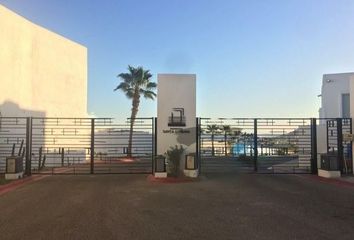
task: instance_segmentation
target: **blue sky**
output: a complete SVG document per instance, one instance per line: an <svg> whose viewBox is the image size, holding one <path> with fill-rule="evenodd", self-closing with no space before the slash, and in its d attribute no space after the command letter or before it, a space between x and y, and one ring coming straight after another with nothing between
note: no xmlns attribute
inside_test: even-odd
<svg viewBox="0 0 354 240"><path fill-rule="evenodd" d="M89 52L89 68L88 111L100 117L127 117L130 113L130 103L121 92L113 92L113 88L118 84L117 74L126 70L127 65L141 65L153 72L155 81L157 73L197 73L197 115L203 117L316 117L321 100L316 96L320 93L322 73L354 72L354 1L350 0L257 0L134 0L0 0L0 3L32 21L86 46ZM148 100L142 103L138 116L147 117L156 115L156 102Z"/></svg>

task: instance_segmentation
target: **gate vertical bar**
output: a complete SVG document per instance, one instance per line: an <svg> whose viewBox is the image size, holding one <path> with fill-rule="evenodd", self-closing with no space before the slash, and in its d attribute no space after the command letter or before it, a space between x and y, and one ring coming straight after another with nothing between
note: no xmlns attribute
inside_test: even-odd
<svg viewBox="0 0 354 240"><path fill-rule="evenodd" d="M317 155L317 120L316 118L312 118L311 121L311 173L313 174L317 174L318 172Z"/></svg>
<svg viewBox="0 0 354 240"><path fill-rule="evenodd" d="M258 170L258 141L257 124L257 119L254 119L254 140L253 138L254 142L254 171L257 172Z"/></svg>
<svg viewBox="0 0 354 240"><path fill-rule="evenodd" d="M63 168L64 165L64 148L61 148L61 164Z"/></svg>
<svg viewBox="0 0 354 240"><path fill-rule="evenodd" d="M29 176L32 174L31 171L31 164L32 158L31 160L32 152L32 117L27 117L26 120L26 151L25 155L26 159L25 164L25 174Z"/></svg>
<svg viewBox="0 0 354 240"><path fill-rule="evenodd" d="M333 121L331 120L327 120L326 123L326 146L327 152L328 154L330 150L329 145L329 131L330 121Z"/></svg>
<svg viewBox="0 0 354 240"><path fill-rule="evenodd" d="M196 156L195 154L197 163L197 168L199 168L199 164L200 166L199 161L199 119L197 116L196 121Z"/></svg>
<svg viewBox="0 0 354 240"><path fill-rule="evenodd" d="M91 120L91 136L90 153L90 173L93 174L94 174L94 141L95 125L95 120L93 117Z"/></svg>
<svg viewBox="0 0 354 240"><path fill-rule="evenodd" d="M198 162L199 174L203 173L202 172L202 158L201 154L202 144L202 118L198 118L197 127L198 143Z"/></svg>
<svg viewBox="0 0 354 240"><path fill-rule="evenodd" d="M350 149L351 157L350 155L351 159L351 164L350 164L351 166L350 173L354 174L353 173L354 168L353 159L353 143L352 141L350 145ZM352 119L352 118L349 119L350 123L350 134L351 134L353 133L352 128L353 130Z"/></svg>
<svg viewBox="0 0 354 240"><path fill-rule="evenodd" d="M152 117L153 125L153 132L152 136L153 134L152 141L153 146L152 163L152 174L154 174L155 170L155 158L157 155L157 117L153 118Z"/></svg>
<svg viewBox="0 0 354 240"><path fill-rule="evenodd" d="M343 150L343 142L342 125L342 119L340 118L338 118L336 119L337 123L337 142L338 160L338 166L341 173L343 173L343 163L344 159Z"/></svg>

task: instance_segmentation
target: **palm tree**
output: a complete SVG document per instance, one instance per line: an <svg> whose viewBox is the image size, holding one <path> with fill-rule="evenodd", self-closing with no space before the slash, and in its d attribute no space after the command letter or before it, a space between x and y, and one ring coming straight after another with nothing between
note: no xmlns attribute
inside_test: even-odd
<svg viewBox="0 0 354 240"><path fill-rule="evenodd" d="M226 157L227 155L227 136L231 133L231 129L230 125L223 125L222 124L221 129L224 133L224 145L225 151L224 153Z"/></svg>
<svg viewBox="0 0 354 240"><path fill-rule="evenodd" d="M119 89L125 94L128 99L132 99L132 105L130 123L130 129L127 155L130 157L132 156L132 144L133 130L134 124L139 108L140 101L140 97L143 96L144 98L153 100L156 96L155 90L158 84L151 82L152 75L149 70L144 70L143 67L139 67L135 68L129 65L128 66L128 71L130 72L124 73L120 73L117 77L122 80L119 84L114 90L115 91Z"/></svg>
<svg viewBox="0 0 354 240"><path fill-rule="evenodd" d="M219 126L218 126L214 124L212 125L207 125L207 129L206 129L207 131L206 132L211 134L212 150L212 156L216 155L215 154L214 141L214 137L217 132L218 134L219 129L220 130Z"/></svg>
<svg viewBox="0 0 354 240"><path fill-rule="evenodd" d="M251 149L250 150L250 154L252 157L253 151L252 153L252 148L254 137L255 136L251 133L246 133L245 131L242 135L241 133L241 137L243 141L244 153L246 156L247 154L247 148Z"/></svg>
<svg viewBox="0 0 354 240"><path fill-rule="evenodd" d="M231 128L228 134L230 136L230 140L228 140L228 145L230 149L231 154L234 155L234 147L233 147L236 141L237 143L238 141L238 139L242 132L242 129L240 128Z"/></svg>

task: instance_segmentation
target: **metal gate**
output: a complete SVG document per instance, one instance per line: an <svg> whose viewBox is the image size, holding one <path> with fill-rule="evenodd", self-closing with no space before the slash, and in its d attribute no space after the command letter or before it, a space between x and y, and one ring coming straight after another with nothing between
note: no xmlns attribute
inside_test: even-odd
<svg viewBox="0 0 354 240"><path fill-rule="evenodd" d="M28 138L28 126L30 122L28 118L14 117L0 117L0 173L5 173L6 161L6 157L10 156L13 152L17 155L21 155L20 150L21 144L25 151L25 157L23 162L24 166L27 166L25 160L29 158L30 154L28 143L29 143Z"/></svg>
<svg viewBox="0 0 354 240"><path fill-rule="evenodd" d="M220 118L216 119L199 119L200 131L199 136L199 146L200 164L201 172L207 173L214 172L248 172L271 173L312 173L311 163L315 158L312 151L313 142L312 135L312 124L313 120L309 118L260 118L256 119L244 118Z"/></svg>
<svg viewBox="0 0 354 240"><path fill-rule="evenodd" d="M244 172L253 172L255 167L253 153L254 135L254 123L253 119L211 119L201 118L199 121L199 149L198 149L200 161L200 169L202 173L217 172L233 172L237 171Z"/></svg>
<svg viewBox="0 0 354 240"><path fill-rule="evenodd" d="M130 130L130 121L129 119L124 122L118 123L109 118L98 118L94 119L88 118L0 118L0 173L5 171L5 161L7 156L10 156L14 143L18 148L21 144L25 146L26 156L24 159L27 174L90 174L97 173L101 174L118 173L151 173L153 168L154 142L154 118L143 118L135 119L134 128L132 135L132 145L131 152L128 157L128 150Z"/></svg>
<svg viewBox="0 0 354 240"><path fill-rule="evenodd" d="M248 172L271 173L317 173L317 163L325 154L335 156L338 168L344 174L353 173L352 154L352 139L347 135L352 133L352 120L348 118L329 119L303 118L223 118L213 119L199 118L197 123L198 127L197 150L199 162L198 166L202 173L215 172ZM23 161L27 174L62 174L125 173L151 173L153 169L153 158L155 154L156 118L140 118L135 120L132 142L131 158L128 150L130 130L130 120L119 123L110 118L40 118L0 117L0 173L5 173L5 159L12 154L19 154L22 145Z"/></svg>
<svg viewBox="0 0 354 240"><path fill-rule="evenodd" d="M95 154L94 173L151 173L153 168L154 142L154 118L140 118L135 120L132 138L132 146L131 153L132 157L127 157L128 151L128 143L130 128L130 119L123 123L116 123L111 119L96 119L94 125L95 132L94 137L94 150Z"/></svg>
<svg viewBox="0 0 354 240"><path fill-rule="evenodd" d="M332 119L326 120L327 148L327 153L328 159L326 163L333 166L326 166L332 170L339 170L343 174L353 174L352 149L352 143L350 139L345 137L352 133L352 119L348 118L338 118L336 119ZM333 161L329 160L333 159Z"/></svg>

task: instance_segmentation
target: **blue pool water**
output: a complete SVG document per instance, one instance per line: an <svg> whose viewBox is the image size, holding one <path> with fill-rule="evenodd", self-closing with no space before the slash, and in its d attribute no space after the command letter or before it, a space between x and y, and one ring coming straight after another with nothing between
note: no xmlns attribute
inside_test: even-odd
<svg viewBox="0 0 354 240"><path fill-rule="evenodd" d="M233 149L233 154L235 155L246 154L247 150L247 147L246 149L246 153L245 150L245 144L237 143L238 144L234 144Z"/></svg>

